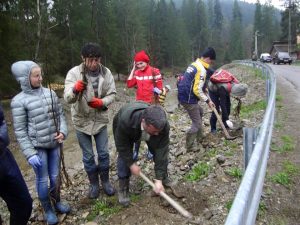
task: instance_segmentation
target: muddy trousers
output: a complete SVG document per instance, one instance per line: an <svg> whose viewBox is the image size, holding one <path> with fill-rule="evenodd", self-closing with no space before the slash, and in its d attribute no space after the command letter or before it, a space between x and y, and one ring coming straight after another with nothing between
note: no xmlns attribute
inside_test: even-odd
<svg viewBox="0 0 300 225"><path fill-rule="evenodd" d="M6 203L10 212L10 224L19 225L26 225L30 217L32 209L32 199L29 193L28 189L24 180L17 164L13 156L7 147L6 149L0 150L0 196ZM0 225L1 223L1 217L0 219Z"/></svg>

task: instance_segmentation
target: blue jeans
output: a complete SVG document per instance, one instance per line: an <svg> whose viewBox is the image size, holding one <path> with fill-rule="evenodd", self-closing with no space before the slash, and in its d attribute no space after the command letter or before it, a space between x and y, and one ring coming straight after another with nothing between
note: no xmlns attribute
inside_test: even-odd
<svg viewBox="0 0 300 225"><path fill-rule="evenodd" d="M52 192L58 187L59 183L59 172L60 154L59 145L58 147L51 149L36 148L36 149L41 160L41 166L35 169L34 170L34 171L36 175L36 187L39 199L43 200L47 199L49 195L48 184L48 177L50 181L50 192Z"/></svg>
<svg viewBox="0 0 300 225"><path fill-rule="evenodd" d="M117 160L117 170L119 179L129 178L131 176L131 172L129 167L127 166L125 161L120 157L118 155Z"/></svg>
<svg viewBox="0 0 300 225"><path fill-rule="evenodd" d="M110 162L108 150L108 137L107 128L105 125L97 134L93 135L89 135L84 133L77 130L76 131L77 138L80 146L82 150L83 158L83 162L85 170L88 173L92 173L98 171L104 171L109 169L109 162ZM95 141L98 158L98 167L95 160L95 156L93 150L92 141L92 137L93 136Z"/></svg>
<svg viewBox="0 0 300 225"><path fill-rule="evenodd" d="M32 199L29 193L28 189L24 180L17 164L13 156L9 150L6 148L0 151L0 195L6 203L8 208L10 212L10 224L22 225L26 225L30 217L32 209ZM0 223L1 225L1 218Z"/></svg>

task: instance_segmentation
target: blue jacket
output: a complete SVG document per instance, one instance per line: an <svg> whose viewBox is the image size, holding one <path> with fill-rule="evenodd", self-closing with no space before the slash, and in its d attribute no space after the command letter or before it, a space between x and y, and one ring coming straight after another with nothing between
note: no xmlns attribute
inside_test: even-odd
<svg viewBox="0 0 300 225"><path fill-rule="evenodd" d="M0 150L3 150L8 146L9 142L9 138L7 128L7 126L4 119L4 115L3 110L1 104L0 106Z"/></svg>
<svg viewBox="0 0 300 225"><path fill-rule="evenodd" d="M209 66L210 65L198 58L195 62L194 62L188 67L183 75L179 80L177 86L178 84L178 100L180 103L191 104L197 104L200 99L204 101L205 101L209 100L203 91L203 87L205 82L206 76L206 70Z"/></svg>

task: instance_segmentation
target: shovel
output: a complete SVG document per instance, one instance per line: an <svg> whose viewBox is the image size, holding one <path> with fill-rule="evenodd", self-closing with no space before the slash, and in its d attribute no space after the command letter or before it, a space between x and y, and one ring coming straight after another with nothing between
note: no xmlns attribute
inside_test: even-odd
<svg viewBox="0 0 300 225"><path fill-rule="evenodd" d="M217 119L221 126L225 134L225 138L228 140L233 140L237 138L237 136L234 137L229 134L219 114L215 107L211 107L217 118Z"/></svg>
<svg viewBox="0 0 300 225"><path fill-rule="evenodd" d="M186 210L178 203L170 197L164 192L160 192L159 194L171 205L180 213L185 217L189 219L191 219L193 217L191 213ZM141 172L139 173L140 177L148 183L153 188L155 188L155 184Z"/></svg>

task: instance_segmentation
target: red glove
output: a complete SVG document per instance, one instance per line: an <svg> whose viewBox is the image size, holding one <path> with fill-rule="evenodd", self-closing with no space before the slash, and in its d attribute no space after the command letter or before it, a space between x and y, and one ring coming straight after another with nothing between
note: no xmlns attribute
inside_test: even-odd
<svg viewBox="0 0 300 225"><path fill-rule="evenodd" d="M93 98L88 104L89 106L93 108L97 108L101 109L103 107L103 103L102 99L97 98L93 97Z"/></svg>
<svg viewBox="0 0 300 225"><path fill-rule="evenodd" d="M78 80L75 84L73 89L74 93L78 93L83 91L84 89L85 91L86 85L82 80Z"/></svg>

